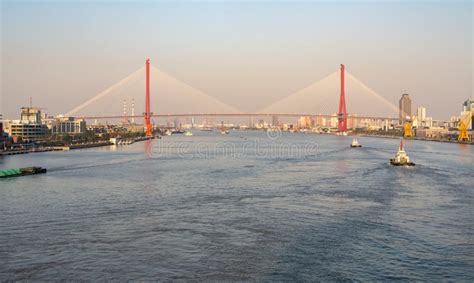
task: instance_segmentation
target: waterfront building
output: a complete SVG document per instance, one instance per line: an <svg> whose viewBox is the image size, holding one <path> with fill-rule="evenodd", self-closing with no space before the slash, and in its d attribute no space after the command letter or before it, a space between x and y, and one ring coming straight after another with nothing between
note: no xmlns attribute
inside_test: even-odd
<svg viewBox="0 0 474 283"><path fill-rule="evenodd" d="M357 128L358 120L357 116L359 115L355 114L352 114L354 115L350 115L347 120L347 126L349 129L353 129Z"/></svg>
<svg viewBox="0 0 474 283"><path fill-rule="evenodd" d="M419 123L422 124L422 122L424 122L426 118L426 108L424 107L418 107L417 110L417 114L416 116Z"/></svg>
<svg viewBox="0 0 474 283"><path fill-rule="evenodd" d="M20 114L20 120L15 120L10 122L7 130L8 130L9 135L16 139L20 138L24 140L36 141L44 139L48 134L48 129L46 125L42 123L42 117L40 108L30 107L22 107Z"/></svg>
<svg viewBox="0 0 474 283"><path fill-rule="evenodd" d="M50 129L52 134L72 134L74 135L85 134L87 130L86 124L85 120L81 119L76 119L73 117L67 117L59 116L54 119L48 124L48 128Z"/></svg>
<svg viewBox="0 0 474 283"><path fill-rule="evenodd" d="M94 124L90 125L91 124L87 125L86 124L86 128L88 132L98 135L106 134L108 132L108 128L107 125L98 124ZM142 127L143 129L143 126Z"/></svg>
<svg viewBox="0 0 474 283"><path fill-rule="evenodd" d="M140 133L146 132L145 131L145 129L143 125L137 124L129 124L124 126L127 132Z"/></svg>
<svg viewBox="0 0 474 283"><path fill-rule="evenodd" d="M338 122L337 113L333 113L331 118L327 120L327 125L325 126L335 128L338 126Z"/></svg>
<svg viewBox="0 0 474 283"><path fill-rule="evenodd" d="M447 137L449 133L449 130L445 128L437 127L433 127L429 128L421 128L416 130L416 135L417 137L433 139L441 139Z"/></svg>
<svg viewBox="0 0 474 283"><path fill-rule="evenodd" d="M303 116L298 119L298 128L302 129L306 129L311 128L312 125L310 117L306 116Z"/></svg>
<svg viewBox="0 0 474 283"><path fill-rule="evenodd" d="M320 116L322 115L320 114L316 116L315 122L315 126L324 126L323 119L325 120L324 117Z"/></svg>
<svg viewBox="0 0 474 283"><path fill-rule="evenodd" d="M428 127L428 128L433 127L433 118L431 117L426 117L422 124L423 126Z"/></svg>
<svg viewBox="0 0 474 283"><path fill-rule="evenodd" d="M44 139L48 133L48 129L46 125L42 124L25 123L21 123L21 121L15 121L9 125L9 133L12 137L16 138L20 138L24 140L38 141Z"/></svg>
<svg viewBox="0 0 474 283"><path fill-rule="evenodd" d="M402 94L402 96L399 101L399 120L400 124L404 124L412 115L411 108L411 104L412 102L410 97L409 94Z"/></svg>
<svg viewBox="0 0 474 283"><path fill-rule="evenodd" d="M261 119L260 119L258 123L255 126L255 128L260 129L265 129L270 128L269 122L268 124L265 120Z"/></svg>

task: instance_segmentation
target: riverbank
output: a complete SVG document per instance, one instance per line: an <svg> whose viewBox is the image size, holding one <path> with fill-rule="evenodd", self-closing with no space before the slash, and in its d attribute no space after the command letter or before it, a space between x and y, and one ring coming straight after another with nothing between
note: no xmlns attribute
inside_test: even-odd
<svg viewBox="0 0 474 283"><path fill-rule="evenodd" d="M0 156L15 155L34 153L48 152L53 151L65 151L77 149L81 149L106 146L112 145L112 143L108 141L104 142L89 143L81 144L75 144L63 146L49 146L37 147L29 149L22 149L14 150L0 151Z"/></svg>
<svg viewBox="0 0 474 283"><path fill-rule="evenodd" d="M29 149L18 149L12 150L0 151L0 156L15 155L27 154L32 153L36 153L54 151L66 151L79 149L83 149L99 147L108 146L114 145L114 143L110 141L100 141L98 142L85 143L77 144L73 144L61 146L44 146L36 147ZM143 137L134 138L132 143L137 142L144 141L149 138Z"/></svg>
<svg viewBox="0 0 474 283"><path fill-rule="evenodd" d="M412 137L408 138L405 139L409 139L422 141L441 142L446 143L463 144L474 145L474 141L467 142L463 142L456 140L438 139L434 139L418 137ZM360 134L360 136L366 137L370 137L390 139L399 139L403 137L397 136L379 135L365 134Z"/></svg>

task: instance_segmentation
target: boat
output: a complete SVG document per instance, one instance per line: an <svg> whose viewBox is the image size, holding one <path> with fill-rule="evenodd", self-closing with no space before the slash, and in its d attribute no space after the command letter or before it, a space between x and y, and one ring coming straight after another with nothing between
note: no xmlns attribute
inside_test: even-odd
<svg viewBox="0 0 474 283"><path fill-rule="evenodd" d="M185 131L184 135L187 136L193 136L193 133L189 131Z"/></svg>
<svg viewBox="0 0 474 283"><path fill-rule="evenodd" d="M223 130L220 132L222 135L229 134L229 131L225 130Z"/></svg>
<svg viewBox="0 0 474 283"><path fill-rule="evenodd" d="M0 178L16 177L30 175L45 173L47 172L47 168L37 167L27 167L25 168L16 168L10 169L0 170Z"/></svg>
<svg viewBox="0 0 474 283"><path fill-rule="evenodd" d="M173 131L172 129L172 134L184 134L185 131L183 130L178 129L174 129Z"/></svg>
<svg viewBox="0 0 474 283"><path fill-rule="evenodd" d="M169 136L173 133L168 129L164 132L164 135Z"/></svg>
<svg viewBox="0 0 474 283"><path fill-rule="evenodd" d="M404 149L403 142L403 138L401 141L400 139L400 144L399 149L397 153L394 158L390 159L390 163L395 166L415 166L415 163L411 162L408 155L407 154Z"/></svg>
<svg viewBox="0 0 474 283"><path fill-rule="evenodd" d="M357 138L353 138L352 142L350 146L351 147L362 147L362 145L358 142Z"/></svg>

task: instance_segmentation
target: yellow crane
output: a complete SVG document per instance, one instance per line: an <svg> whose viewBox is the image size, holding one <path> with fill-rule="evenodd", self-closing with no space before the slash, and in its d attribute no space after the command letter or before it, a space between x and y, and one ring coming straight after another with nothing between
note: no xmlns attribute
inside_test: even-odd
<svg viewBox="0 0 474 283"><path fill-rule="evenodd" d="M463 116L460 117L460 119L458 127L459 133L458 137L458 141L470 141L470 138L468 134L468 127L474 115L474 109L471 110L471 111Z"/></svg>
<svg viewBox="0 0 474 283"><path fill-rule="evenodd" d="M411 137L413 136L412 131L412 123L410 121L406 121L404 125L404 137Z"/></svg>

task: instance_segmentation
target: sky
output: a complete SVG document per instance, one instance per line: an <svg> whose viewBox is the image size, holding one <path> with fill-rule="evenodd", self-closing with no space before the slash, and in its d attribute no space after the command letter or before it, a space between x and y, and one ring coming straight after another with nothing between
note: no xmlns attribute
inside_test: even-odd
<svg viewBox="0 0 474 283"><path fill-rule="evenodd" d="M427 108L427 115L441 120L460 113L462 101L473 96L473 30L473 1L308 1L300 2L270 1L215 1L209 2L161 1L5 1L1 2L1 78L0 113L6 118L18 119L20 107L28 105L31 96L35 106L44 107L47 113L53 115L67 112L142 67L146 58L150 58L154 66L182 83L242 112L254 112L273 104L338 70L340 64L344 63L349 72L384 98L397 106L401 93L407 92L412 96L413 108L423 106ZM168 109L160 108L160 99L174 93L162 90L153 107L155 113L180 112L180 104L161 103ZM95 110L99 115L104 108L121 113L122 100L112 97ZM144 97L141 86L138 96ZM337 92L334 96L337 106Z"/></svg>

